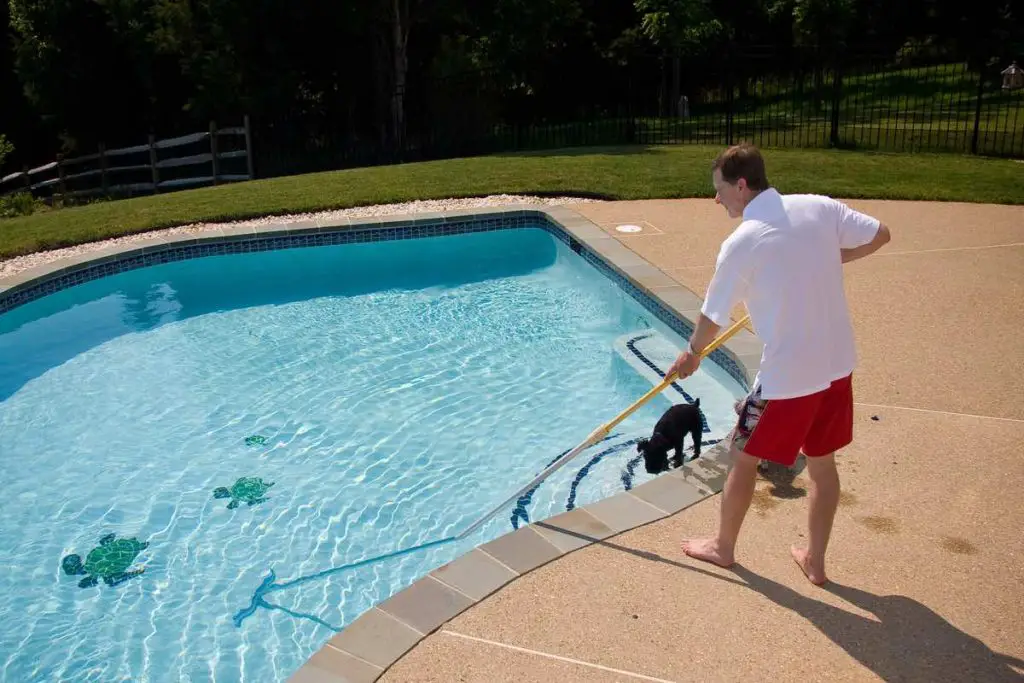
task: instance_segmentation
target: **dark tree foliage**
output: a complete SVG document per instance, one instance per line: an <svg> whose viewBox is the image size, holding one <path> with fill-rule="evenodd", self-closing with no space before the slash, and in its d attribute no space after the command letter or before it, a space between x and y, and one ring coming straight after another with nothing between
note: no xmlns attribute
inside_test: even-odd
<svg viewBox="0 0 1024 683"><path fill-rule="evenodd" d="M354 150L371 150L375 159L413 154L470 152L499 125L621 116L653 91L665 110L684 93L719 87L727 73L744 93L752 79L806 68L823 78L825 64L862 55L889 57L906 48L939 50L973 65L1024 57L1021 10L1010 0L908 0L898 3L879 0L401 0L2 0L0 59L0 131L15 146L6 168L49 160L56 152L88 153L101 143L111 146L139 144L151 133L161 137L205 129L210 120L237 126L249 114L256 138L296 149L293 169L302 171L301 156L317 167L351 164L371 159L338 157L338 140Z"/></svg>

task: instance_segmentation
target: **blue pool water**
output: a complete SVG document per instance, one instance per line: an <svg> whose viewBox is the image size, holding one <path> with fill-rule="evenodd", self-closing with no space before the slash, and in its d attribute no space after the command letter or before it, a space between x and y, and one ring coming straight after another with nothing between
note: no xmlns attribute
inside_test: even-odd
<svg viewBox="0 0 1024 683"><path fill-rule="evenodd" d="M134 270L73 287L0 315L0 462L4 474L0 508L0 671L4 681L283 681L340 628L430 570L513 528L513 505L466 540L351 571L322 573L346 563L457 533L652 386L612 350L615 339L654 324L653 316L570 249L541 229L529 229L208 257ZM647 479L631 442L647 434L669 401L659 396L615 429L615 437L581 455L536 490L522 511L533 521L606 497ZM62 559L75 552L83 561L107 534L148 543L130 565L145 572L114 586L78 587L83 577L62 572ZM707 361L686 386L698 388L711 439L724 437L735 418L731 405L742 387ZM212 495L244 476L273 482L261 503L228 508L229 499ZM270 572L282 589L266 594L266 602L236 622Z"/></svg>

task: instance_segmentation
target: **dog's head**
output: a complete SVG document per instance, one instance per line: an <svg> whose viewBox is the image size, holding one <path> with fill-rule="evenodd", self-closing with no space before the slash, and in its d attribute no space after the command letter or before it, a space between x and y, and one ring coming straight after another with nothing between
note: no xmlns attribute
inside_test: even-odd
<svg viewBox="0 0 1024 683"><path fill-rule="evenodd" d="M668 452L670 445L667 440L659 434L655 434L649 439L641 439L637 444L637 451L643 455L646 473L655 474L669 470L668 456Z"/></svg>

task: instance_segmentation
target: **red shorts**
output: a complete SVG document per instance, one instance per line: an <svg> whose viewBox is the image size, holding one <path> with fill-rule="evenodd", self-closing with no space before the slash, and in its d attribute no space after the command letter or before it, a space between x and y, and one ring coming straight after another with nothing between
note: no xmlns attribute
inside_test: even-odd
<svg viewBox="0 0 1024 683"><path fill-rule="evenodd" d="M794 464L801 450L809 457L818 457L830 454L852 442L853 414L852 375L832 382L828 388L810 395L786 399L761 399L759 385L741 404L733 444L749 455L788 467Z"/></svg>

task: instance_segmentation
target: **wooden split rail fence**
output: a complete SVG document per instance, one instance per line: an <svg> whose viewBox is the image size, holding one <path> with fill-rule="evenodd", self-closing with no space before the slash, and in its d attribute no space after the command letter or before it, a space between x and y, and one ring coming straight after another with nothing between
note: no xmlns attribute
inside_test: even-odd
<svg viewBox="0 0 1024 683"><path fill-rule="evenodd" d="M36 197L78 197L94 195L121 196L159 192L200 185L249 180L254 177L249 117L245 116L243 126L218 129L213 121L207 131L159 140L150 134L148 143L129 147L108 150L101 144L96 153L70 158L61 158L38 167L15 172L0 178L0 195L29 191ZM177 156L167 156L161 151L190 146L197 147L208 140L208 149ZM235 166L244 158L244 172L225 170L225 166ZM225 143L244 138L244 148Z"/></svg>

